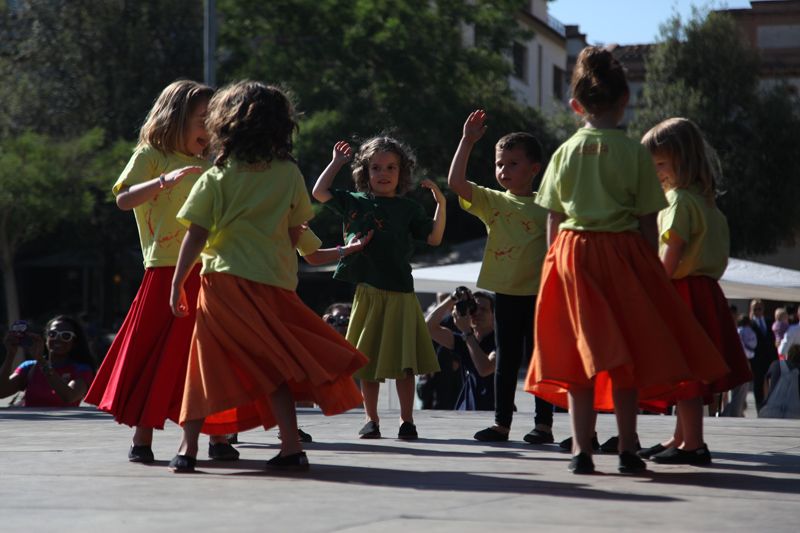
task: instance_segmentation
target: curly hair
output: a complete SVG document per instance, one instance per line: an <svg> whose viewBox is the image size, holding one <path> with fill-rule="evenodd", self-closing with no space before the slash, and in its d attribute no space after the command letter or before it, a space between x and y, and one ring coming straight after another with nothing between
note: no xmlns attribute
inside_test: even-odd
<svg viewBox="0 0 800 533"><path fill-rule="evenodd" d="M709 203L713 203L716 193L716 185L719 181L721 176L721 164L715 151L708 143L697 125L689 119L677 117L665 120L653 127L643 136L641 143L649 150L652 155L664 157L669 159L675 172L675 183L670 184L670 188L685 189L693 185L697 185L701 193Z"/></svg>
<svg viewBox="0 0 800 533"><path fill-rule="evenodd" d="M412 188L412 180L413 172L416 167L416 159L411 149L400 141L388 136L379 136L370 139L365 142L353 159L352 165L354 182L357 192L370 192L369 177L369 164L371 159L375 154L385 152L396 154L400 160L399 177L396 194L402 195Z"/></svg>
<svg viewBox="0 0 800 533"><path fill-rule="evenodd" d="M187 123L199 104L210 101L214 92L212 88L191 80L177 80L172 83L162 90L147 115L139 133L137 149L149 145L164 153L178 152L186 149L186 142L185 135Z"/></svg>
<svg viewBox="0 0 800 533"><path fill-rule="evenodd" d="M57 315L48 321L45 327L45 334L49 331L56 322L61 322L68 323L71 329L76 335L70 351L68 357L73 361L86 364L94 370L96 367L96 362L92 353L88 339L83 327L78 320L68 315Z"/></svg>
<svg viewBox="0 0 800 533"><path fill-rule="evenodd" d="M583 49L578 56L571 80L571 90L574 98L591 114L599 114L616 108L628 93L629 89L624 68L608 49L590 46Z"/></svg>
<svg viewBox="0 0 800 533"><path fill-rule="evenodd" d="M275 158L281 160L292 160L292 136L298 129L293 105L286 93L277 87L254 81L245 80L228 85L216 93L211 99L206 124L211 136L212 149L217 155L213 164L222 167L231 156L245 163L270 162Z"/></svg>

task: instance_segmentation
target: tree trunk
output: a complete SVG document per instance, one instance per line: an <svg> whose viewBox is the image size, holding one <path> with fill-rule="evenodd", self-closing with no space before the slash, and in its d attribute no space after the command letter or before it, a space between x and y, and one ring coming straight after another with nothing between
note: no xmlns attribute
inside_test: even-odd
<svg viewBox="0 0 800 533"><path fill-rule="evenodd" d="M0 225L0 269L2 272L4 287L6 314L7 323L10 324L20 319L20 312L14 268L14 244L10 242L7 236L5 220Z"/></svg>

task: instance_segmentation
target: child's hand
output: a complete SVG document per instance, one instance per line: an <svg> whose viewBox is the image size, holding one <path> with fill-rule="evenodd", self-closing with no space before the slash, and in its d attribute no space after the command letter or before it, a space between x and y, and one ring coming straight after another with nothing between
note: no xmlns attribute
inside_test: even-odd
<svg viewBox="0 0 800 533"><path fill-rule="evenodd" d="M374 234L374 230L369 230L369 232L362 238L361 233L357 233L351 241L344 247L351 253L355 253L361 251L371 240Z"/></svg>
<svg viewBox="0 0 800 533"><path fill-rule="evenodd" d="M174 170L164 175L164 179L163 180L165 188L171 188L177 185L185 177L189 175L198 175L203 173L204 169L199 166L189 166Z"/></svg>
<svg viewBox="0 0 800 533"><path fill-rule="evenodd" d="M465 122L463 129L463 138L472 143L477 142L484 134L486 130L485 120L486 118L486 114L484 110L478 109L470 114Z"/></svg>
<svg viewBox="0 0 800 533"><path fill-rule="evenodd" d="M185 291L182 285L179 287L172 286L170 298L170 305L173 315L180 318L188 316L189 312L187 299Z"/></svg>
<svg viewBox="0 0 800 533"><path fill-rule="evenodd" d="M350 146L347 142L343 141L338 141L335 145L333 150L332 161L340 165L343 165L349 161L352 157L352 150Z"/></svg>
<svg viewBox="0 0 800 533"><path fill-rule="evenodd" d="M432 193L437 204L442 205L446 202L445 196L437 185L433 181L429 179L424 179L420 184L421 187L429 189Z"/></svg>

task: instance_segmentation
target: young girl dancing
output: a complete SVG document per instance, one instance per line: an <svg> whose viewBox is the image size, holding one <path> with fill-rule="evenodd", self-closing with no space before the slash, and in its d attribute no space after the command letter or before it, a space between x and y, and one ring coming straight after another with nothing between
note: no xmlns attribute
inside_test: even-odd
<svg viewBox="0 0 800 533"><path fill-rule="evenodd" d="M438 363L419 303L414 293L410 262L413 250L413 240L423 240L434 246L440 244L445 226L445 197L431 180L422 180L421 186L430 189L437 203L433 221L426 215L421 205L402 196L410 187L415 161L408 148L396 140L388 137L377 137L367 141L356 155L353 164L353 178L358 192L330 189L335 175L351 157L351 147L341 140L334 147L332 160L317 180L313 190L314 198L329 205L343 218L346 241L358 232L365 233L374 230L371 243L361 253L340 259L333 278L357 283L352 312L346 338L369 358L369 364L354 375L360 379L367 421L359 433L362 438L381 438L377 407L380 383L388 378L395 379L400 406L401 423L398 434L399 439L416 439L418 435L412 414L415 391L414 374L423 374L439 371Z"/></svg>
<svg viewBox="0 0 800 533"><path fill-rule="evenodd" d="M658 124L644 135L642 143L652 154L659 179L665 191L669 206L659 213L660 256L667 274L681 296L729 366L730 372L712 383L692 382L684 384L675 391L670 403L677 401L677 420L673 437L665 442L638 452L639 456L649 458L658 463L703 465L711 463L711 456L703 438L703 404L711 402L714 394L724 392L751 380L752 376L726 299L717 282L726 269L729 252L729 231L726 218L715 205L715 185L719 176L719 164L716 155L694 123L684 118L672 118Z"/></svg>
<svg viewBox="0 0 800 533"><path fill-rule="evenodd" d="M585 125L553 153L536 201L548 210L548 240L552 243L544 262L536 316L535 347L525 389L558 405L569 406L573 439L573 457L568 468L576 474L593 474L592 439L596 417L595 410L614 409L619 432L619 472L636 473L645 469L645 463L635 454L637 401L640 389L642 398L659 397L680 382L693 378L710 382L729 371L721 356L693 318L670 283L656 255L656 213L667 205L648 151L617 128L628 99L628 87L623 68L608 50L589 46L580 53L572 79L572 109L585 120ZM604 376L609 386L594 386Z"/></svg>
<svg viewBox="0 0 800 533"><path fill-rule="evenodd" d="M297 260L295 247L304 223L314 215L304 180L291 155L291 137L296 128L292 106L280 89L251 81L241 81L221 90L211 100L207 122L216 156L214 167L199 178L177 218L188 227L173 277L170 305L175 316L186 316L192 308L184 284L201 250L203 264L195 330L192 339L180 421L184 429L183 440L169 467L176 472L191 472L195 469L199 431L219 434L240 432L261 425L266 429L277 424L282 435L298 435L295 400L315 401L326 415L341 413L362 403L351 374L368 361L301 301L295 292L297 284ZM283 438L279 454L266 463L268 469L308 469L308 460L297 438Z"/></svg>
<svg viewBox="0 0 800 533"><path fill-rule="evenodd" d="M134 211L144 258L145 274L136 297L84 400L113 415L117 421L136 428L128 457L131 462L152 463L154 458L151 446L154 428L163 429L166 418L177 422L180 411L190 341L194 324L194 306L199 288L199 264L193 269L187 283L187 297L191 305L187 319L175 319L166 301L185 228L176 221L175 216L198 177L210 165L205 158L208 142L205 126L206 111L213 89L192 81L180 80L168 85L157 98L140 131L138 144L133 155L112 189L120 209ZM239 453L221 436L211 438L208 452L211 459L235 460Z"/></svg>

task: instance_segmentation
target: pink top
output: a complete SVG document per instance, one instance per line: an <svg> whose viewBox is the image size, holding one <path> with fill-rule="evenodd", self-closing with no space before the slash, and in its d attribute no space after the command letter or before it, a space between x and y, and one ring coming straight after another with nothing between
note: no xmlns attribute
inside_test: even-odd
<svg viewBox="0 0 800 533"><path fill-rule="evenodd" d="M69 403L64 402L50 385L41 369L35 361L29 360L24 362L15 369L15 375L20 375L24 381L25 398L23 406L30 407L77 407L81 400ZM53 366L53 372L60 376L68 382L77 379L84 381L88 387L92 381L94 374L90 366L80 363L69 362Z"/></svg>

